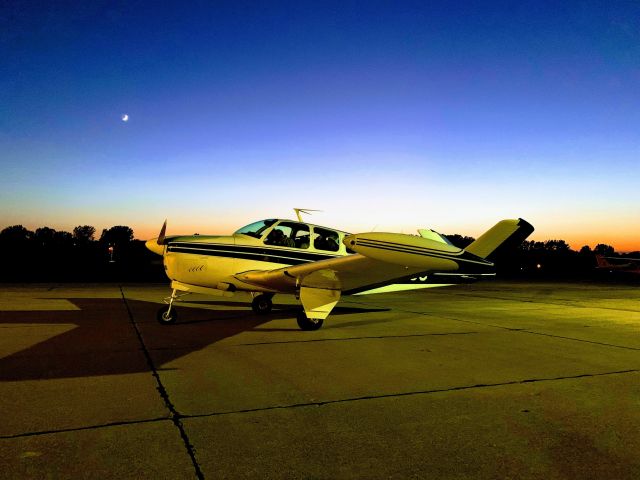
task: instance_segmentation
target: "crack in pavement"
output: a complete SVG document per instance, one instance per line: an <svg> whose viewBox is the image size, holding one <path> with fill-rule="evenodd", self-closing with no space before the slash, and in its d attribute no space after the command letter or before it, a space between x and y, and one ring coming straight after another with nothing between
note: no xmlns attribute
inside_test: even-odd
<svg viewBox="0 0 640 480"><path fill-rule="evenodd" d="M501 327L508 330L526 333L534 335L546 336L548 337L564 339L581 342L616 348L638 351L640 351L640 348L613 344L606 343L583 339L580 339L558 335L546 333L532 331L523 329L512 329L505 327Z"/></svg>
<svg viewBox="0 0 640 480"><path fill-rule="evenodd" d="M356 340L379 339L390 339L433 336L465 335L482 333L483 332L471 331L466 332L453 332L433 333L417 334L395 335L363 336L357 337L335 338L308 339L304 340L298 340L278 341L266 342L244 343L233 345L237 347L240 346L275 345L280 344L308 343L319 342L326 342L349 341Z"/></svg>
<svg viewBox="0 0 640 480"><path fill-rule="evenodd" d="M533 299L520 298L522 299L487 295L459 292L450 292L445 294L441 293L439 295L450 295L462 297L466 297L488 299L517 302L515 303L530 303L543 305L564 306L569 306L579 308L610 310L636 313L640 313L640 310L632 309L608 307L604 306L591 306L578 304L576 300L564 299L559 299L556 301L544 301Z"/></svg>
<svg viewBox="0 0 640 480"><path fill-rule="evenodd" d="M170 418L178 430L182 439L188 454L192 462L195 472L197 478L201 480L205 478L195 455L195 447L191 444L180 418L184 418L176 409L169 397L168 393L163 385L158 372L140 332L139 328L134 319L121 285L119 285L120 292L131 323L134 329L149 367L157 384L157 389L161 397L170 413Z"/></svg>
<svg viewBox="0 0 640 480"><path fill-rule="evenodd" d="M452 316L446 315L439 313L433 313L399 309L395 307L392 309L403 313L408 313L437 318L447 319L448 320L500 329L508 331L544 336L574 341L578 342L594 344L603 346L636 351L640 351L640 348L594 341L559 335L548 333L538 332L522 328L507 327L505 326L482 322L462 319ZM369 305L380 306L376 304L357 303L365 306Z"/></svg>
<svg viewBox="0 0 640 480"><path fill-rule="evenodd" d="M110 422L110 423L90 425L78 427L72 427L59 429L38 431L18 433L19 434L4 435L0 435L0 440L7 439L14 439L18 438L52 434L64 433L82 431L130 425L171 421L172 419L168 417L159 417L157 418L147 419L126 421Z"/></svg>
<svg viewBox="0 0 640 480"><path fill-rule="evenodd" d="M51 434L72 432L121 426L170 421L175 424L176 420L206 418L211 417L280 410L310 407L317 407L336 404L373 400L452 392L488 388L568 380L634 373L640 373L640 369L630 369L624 370L595 373L589 373L556 377L535 378L502 382L475 384L423 390L345 398L332 400L320 401L252 408L232 411L214 412L202 414L181 414L174 410L175 415L169 418L163 417L152 419L126 421L63 429L22 433L10 435L0 436L0 440Z"/></svg>
<svg viewBox="0 0 640 480"><path fill-rule="evenodd" d="M433 394L468 390L535 383L598 377L602 376L626 374L631 373L640 373L640 369L625 370L587 374L589 373L567 376L544 378L538 378L492 383L458 386L436 389L363 396L332 400L309 402L302 403L245 409L233 411L215 412L203 414L184 415L180 418L189 419L194 419L248 413L309 407L317 407L329 405L381 399Z"/></svg>

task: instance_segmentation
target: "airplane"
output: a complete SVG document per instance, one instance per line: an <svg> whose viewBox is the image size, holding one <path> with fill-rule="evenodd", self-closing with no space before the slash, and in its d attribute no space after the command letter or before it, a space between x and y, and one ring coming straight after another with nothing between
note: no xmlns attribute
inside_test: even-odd
<svg viewBox="0 0 640 480"><path fill-rule="evenodd" d="M491 256L500 246L522 242L535 228L522 219L500 221L465 249L457 248L444 236L430 229L419 229L419 235L379 232L351 233L303 222L300 213L308 213L308 209L295 209L298 221L274 218L257 221L243 227L230 235L166 235L167 221L163 224L158 237L145 242L146 248L163 257L165 273L171 281L172 294L164 300L167 305L158 310L157 319L163 325L176 323L178 314L172 303L189 293L228 297L243 291L251 295L253 312L266 315L272 308L272 299L275 294L294 294L302 306L297 316L298 327L306 331L318 330L343 295L364 294L416 289L475 280L495 274Z"/></svg>
<svg viewBox="0 0 640 480"><path fill-rule="evenodd" d="M628 274L640 275L640 259L635 258L617 257L612 257L596 254L595 256L597 264L596 268L602 270L608 270L610 273L617 272ZM609 260L616 260L613 264Z"/></svg>

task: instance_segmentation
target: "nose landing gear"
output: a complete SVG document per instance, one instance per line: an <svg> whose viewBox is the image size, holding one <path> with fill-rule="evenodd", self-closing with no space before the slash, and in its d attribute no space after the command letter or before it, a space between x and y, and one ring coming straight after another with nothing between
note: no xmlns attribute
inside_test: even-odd
<svg viewBox="0 0 640 480"><path fill-rule="evenodd" d="M175 309L170 306L164 306L159 309L157 315L157 319L160 324L165 325L174 324L177 320L177 313Z"/></svg>
<svg viewBox="0 0 640 480"><path fill-rule="evenodd" d="M157 313L157 320L160 324L165 325L169 325L174 323L177 321L178 317L176 310L173 306L174 301L176 301L182 296L186 295L187 293L181 295L177 295L177 290L173 289L171 296L164 299L164 302L168 304L160 308Z"/></svg>

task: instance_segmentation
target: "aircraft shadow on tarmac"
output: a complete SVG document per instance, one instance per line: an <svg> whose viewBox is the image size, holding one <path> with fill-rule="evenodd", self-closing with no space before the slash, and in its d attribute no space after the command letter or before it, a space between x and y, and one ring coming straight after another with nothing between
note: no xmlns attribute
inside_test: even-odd
<svg viewBox="0 0 640 480"><path fill-rule="evenodd" d="M121 299L70 299L80 310L68 311L0 311L0 325L10 324L29 326L33 331L20 330L20 340L28 336L38 338L38 332L48 330L49 338L39 338L37 343L0 359L0 381L16 381L126 374L147 372L151 370L126 307ZM296 307L287 304L281 309L276 305L271 315L257 316L250 309L216 310L179 306L179 320L176 325L162 326L154 320L160 304L128 299L127 304L155 367L161 371L164 364L227 338L256 328L265 323L276 320L294 320L296 312ZM348 314L379 312L389 309L373 308L336 307L331 316ZM287 330L299 332L302 337L315 333L299 331L294 321L289 328L268 329L282 331ZM56 334L56 329L62 329L66 326L73 326L62 333ZM228 303L238 308L244 304ZM11 331L7 329L6 337L12 335Z"/></svg>

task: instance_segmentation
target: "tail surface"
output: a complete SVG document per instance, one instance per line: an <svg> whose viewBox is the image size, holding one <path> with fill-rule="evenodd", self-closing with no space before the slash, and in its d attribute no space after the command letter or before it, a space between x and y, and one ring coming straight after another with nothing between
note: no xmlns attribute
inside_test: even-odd
<svg viewBox="0 0 640 480"><path fill-rule="evenodd" d="M601 255L597 254L595 256L597 263L597 267L600 268L608 268L614 266L609 262Z"/></svg>
<svg viewBox="0 0 640 480"><path fill-rule="evenodd" d="M503 220L499 222L464 249L468 252L485 259L495 254L498 249L519 244L525 239L534 231L534 227L526 221L522 219L511 219L507 220Z"/></svg>

